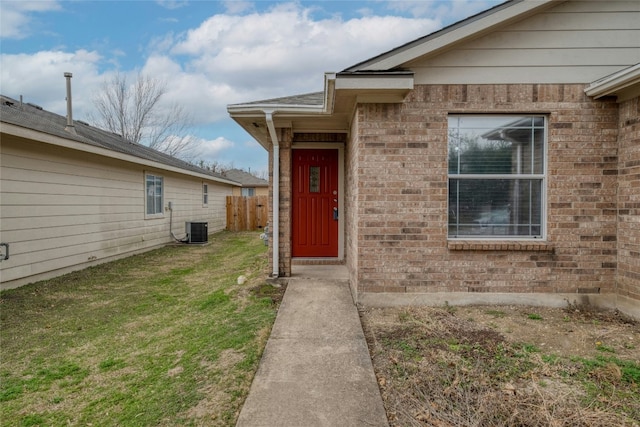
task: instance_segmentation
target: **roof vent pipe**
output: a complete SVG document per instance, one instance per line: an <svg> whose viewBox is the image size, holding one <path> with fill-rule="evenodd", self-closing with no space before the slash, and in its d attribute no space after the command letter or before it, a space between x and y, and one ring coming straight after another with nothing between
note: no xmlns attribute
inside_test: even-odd
<svg viewBox="0 0 640 427"><path fill-rule="evenodd" d="M67 105L67 124L65 130L73 134L77 134L73 123L72 112L71 82L72 73L68 72L64 72L64 76L66 79L66 89L67 93L66 97Z"/></svg>

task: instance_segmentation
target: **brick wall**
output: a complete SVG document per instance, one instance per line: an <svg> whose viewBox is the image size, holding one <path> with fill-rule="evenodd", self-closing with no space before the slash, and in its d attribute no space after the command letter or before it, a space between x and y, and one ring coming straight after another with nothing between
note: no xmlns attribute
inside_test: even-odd
<svg viewBox="0 0 640 427"><path fill-rule="evenodd" d="M279 256L278 263L279 275L285 277L291 276L291 231L289 221L291 214L291 150L293 134L290 129L281 128L277 130L278 134L280 155L279 166L280 170L279 193L279 207L280 211L279 226ZM269 174L270 178L269 195L269 216L271 228L270 232L273 232L273 150L269 150ZM271 273L273 269L273 237L269 241L270 248L269 253L269 272Z"/></svg>
<svg viewBox="0 0 640 427"><path fill-rule="evenodd" d="M617 279L618 295L640 301L640 98L635 98L620 104L620 113L619 122L620 128L619 145L618 232L618 270Z"/></svg>
<svg viewBox="0 0 640 427"><path fill-rule="evenodd" d="M592 101L583 94L584 85L423 85L415 88L402 104L361 104L357 111L357 134L353 134L348 156L348 190L353 197L354 219L348 230L357 242L357 259L348 262L358 266L357 287L359 292L555 292L615 293L616 249L616 204L618 107L614 100ZM545 113L548 117L547 242L529 247L499 246L494 242L454 246L447 240L447 117L448 113Z"/></svg>
<svg viewBox="0 0 640 427"><path fill-rule="evenodd" d="M359 221L358 215L359 209L358 199L360 194L360 186L358 180L359 176L357 168L359 163L364 159L360 159L361 147L359 139L359 123L357 115L353 120L351 125L350 134L353 138L351 143L345 145L345 187L344 191L345 217L345 251L346 263L349 273L350 284L354 298L357 300L358 296L358 290L357 286L359 265L358 229Z"/></svg>

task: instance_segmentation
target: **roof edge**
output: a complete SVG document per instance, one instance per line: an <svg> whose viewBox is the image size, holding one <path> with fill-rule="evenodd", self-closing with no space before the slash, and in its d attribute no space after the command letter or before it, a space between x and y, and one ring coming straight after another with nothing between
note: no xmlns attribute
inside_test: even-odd
<svg viewBox="0 0 640 427"><path fill-rule="evenodd" d="M345 69L343 72L389 70L400 67L404 64L419 57L441 50L475 36L534 12L563 2L567 0L509 0L429 34Z"/></svg>
<svg viewBox="0 0 640 427"><path fill-rule="evenodd" d="M321 104L294 104L282 102L280 103L276 102L278 99L253 102L241 104L231 104L227 105L227 111L231 116L250 115L262 116L266 113L277 114L275 113L294 114L306 114L310 113L321 114L330 112L333 106L333 92L335 88L336 73L332 72L325 72L324 90L303 95L323 94ZM301 95L289 97L294 98ZM283 100L288 98L278 98Z"/></svg>
<svg viewBox="0 0 640 427"><path fill-rule="evenodd" d="M634 85L640 85L640 62L630 67L625 68L613 74L604 77L590 84L584 91L586 95L597 99L604 96L613 95Z"/></svg>
<svg viewBox="0 0 640 427"><path fill-rule="evenodd" d="M55 146L93 154L153 168L201 178L210 181L237 186L242 186L239 182L234 181L230 179L218 177L174 166L124 153L95 145L90 145L74 139L70 139L33 129L23 127L16 124L6 122L2 122L2 126L1 133L9 135ZM41 135L42 137L38 139L31 137L30 133Z"/></svg>

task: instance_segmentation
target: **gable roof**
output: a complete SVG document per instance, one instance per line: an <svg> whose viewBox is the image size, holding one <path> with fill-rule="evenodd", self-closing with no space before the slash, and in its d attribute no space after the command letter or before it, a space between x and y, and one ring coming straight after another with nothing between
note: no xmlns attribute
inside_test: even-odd
<svg viewBox="0 0 640 427"><path fill-rule="evenodd" d="M66 117L53 113L33 104L21 102L0 94L0 121L3 125L1 133L21 134L19 129L35 131L41 134L57 137L58 141L66 140L72 144L74 148L84 151L90 151L110 157L118 157L124 160L190 175L195 175L211 180L229 184L238 185L238 183L217 173L212 172L143 145L130 142L121 136L92 126L84 122L73 120L75 132L66 131L67 123ZM13 132L9 124L17 127Z"/></svg>
<svg viewBox="0 0 640 427"><path fill-rule="evenodd" d="M325 73L324 92L313 95L300 95L227 106L230 116L268 150L276 131L270 132L268 127L289 128L295 133L314 132L348 133L356 103L394 103L402 101L415 84L506 83L588 83L599 77L635 63L639 51L635 41L639 30L634 20L640 13L637 2L585 2L565 0L509 0L503 3L437 31L335 73ZM579 34L567 39L571 50L556 42L554 34L543 39L551 48L538 48L535 37L528 34L546 34L548 25L557 32L566 32L564 27L573 18L571 28L581 28L586 21L589 25L584 31L591 33L585 43L594 43L595 56L584 44ZM592 28L604 31L621 30L620 35L611 34L604 40L597 39L599 33ZM610 22L600 16L606 12L617 17ZM593 83L593 90L606 89L604 83ZM629 76L628 72L616 76L616 82ZM490 48L496 39L507 41ZM536 55L541 55L545 62L538 65ZM615 40L619 49L607 48ZM479 57L484 61L477 64L469 62ZM526 41L527 51L521 48L522 39ZM505 70L502 74L494 71L501 67ZM518 32L513 29L522 24Z"/></svg>
<svg viewBox="0 0 640 427"><path fill-rule="evenodd" d="M234 105L259 106L263 107L274 106L281 106L285 105L294 106L308 106L315 107L322 106L324 102L324 92L320 91L311 93L275 98L250 102L242 104L232 104L230 107Z"/></svg>
<svg viewBox="0 0 640 427"><path fill-rule="evenodd" d="M269 183L268 181L257 177L249 173L239 169L232 169L223 173L224 176L235 181L241 183L245 187L268 187Z"/></svg>
<svg viewBox="0 0 640 427"><path fill-rule="evenodd" d="M550 5L559 0L510 0L504 3L421 38L348 68L338 73L325 73L324 92L318 92L244 103L227 105L227 109L231 117L265 148L269 148L271 135L268 129L267 115L273 118L276 127L289 125L299 132L348 132L353 107L356 102L399 102L414 87L413 72L402 69L401 64L417 57L492 30L499 25L504 25L527 16Z"/></svg>
<svg viewBox="0 0 640 427"><path fill-rule="evenodd" d="M502 27L536 13L562 1L559 0L510 0L410 42L345 69L342 73L351 73L365 71L373 71L392 70L402 66L406 62L415 60L426 55L434 55L444 49L472 38L476 38L493 30L497 27Z"/></svg>

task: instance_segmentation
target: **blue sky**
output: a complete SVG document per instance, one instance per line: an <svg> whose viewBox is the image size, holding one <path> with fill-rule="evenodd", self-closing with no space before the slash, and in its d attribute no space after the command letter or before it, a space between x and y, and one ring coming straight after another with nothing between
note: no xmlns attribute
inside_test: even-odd
<svg viewBox="0 0 640 427"><path fill-rule="evenodd" d="M168 90L163 99L165 107L174 102L182 105L194 120L193 135L200 141L198 159L251 170L259 173L267 170L267 153L227 116L226 105L323 90L323 73L338 71L503 2L499 0L393 1L237 1L171 0L107 1L1 0L0 5L0 93L34 103L64 116L66 89L63 72L72 72L74 119L87 121L93 111L93 94L115 73L133 76L140 72L166 82Z"/></svg>

